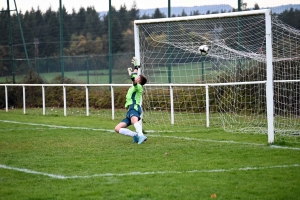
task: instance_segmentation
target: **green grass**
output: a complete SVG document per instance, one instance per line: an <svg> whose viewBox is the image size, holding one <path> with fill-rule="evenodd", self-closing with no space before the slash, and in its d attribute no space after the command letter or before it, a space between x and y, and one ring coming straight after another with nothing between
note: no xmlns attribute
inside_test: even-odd
<svg viewBox="0 0 300 200"><path fill-rule="evenodd" d="M64 72L64 77L71 79L77 83L82 84L87 84L89 81L89 84L105 84L109 83L109 70L90 70L89 73L89 80L87 76L87 71L68 71ZM120 73L120 69L114 70L113 69L113 74L112 79L113 83L125 83L129 81L127 74L127 68L124 68L124 73ZM58 76L60 76L63 74L60 72L53 72L49 73L39 73L40 78L41 77L49 83L50 82ZM20 83L23 81L24 75L15 76L16 82ZM5 83L7 78L7 77L0 77L0 82Z"/></svg>
<svg viewBox="0 0 300 200"><path fill-rule="evenodd" d="M213 72L211 69L211 64L208 62L206 62L202 72L202 67L201 63L196 63L178 64L173 66L172 73L172 83L196 83L200 82L203 78L205 80L210 79L214 76L220 72ZM103 70L90 70L89 72L85 71L64 71L64 77L71 79L77 83L86 84L86 83L93 84L105 84L109 83L109 69ZM112 83L130 83L130 79L128 79L127 67L124 67L124 69L114 69L112 72ZM168 78L168 70L160 67L159 75L153 75L153 77L149 77L151 82L155 83L157 76L159 76L159 83L169 83ZM61 72L51 72L47 73L39 73L39 76L48 82L51 82L55 77L63 75ZM23 81L24 75L15 76L16 82L20 83ZM0 77L0 82L6 83L7 77ZM150 72L155 73L151 69ZM89 74L89 78L87 77L87 73ZM191 80L192 76L195 80ZM11 76L7 78L12 78Z"/></svg>
<svg viewBox="0 0 300 200"><path fill-rule="evenodd" d="M60 114L50 113L44 116L40 113L28 109L27 114L23 115L21 110L0 111L0 199L126 199L212 199L216 193L216 199L299 199L300 193L299 187L300 181L300 144L296 144L292 148L288 146L274 148L267 144L267 135L256 134L228 133L217 127L203 128L193 132L185 132L183 127L175 132L147 133L148 139L143 145L131 144L132 138L112 132L113 128L122 118L126 111L118 111L115 121L105 115L109 116L109 112L104 115L93 115L89 117L82 115L72 115L64 117Z"/></svg>

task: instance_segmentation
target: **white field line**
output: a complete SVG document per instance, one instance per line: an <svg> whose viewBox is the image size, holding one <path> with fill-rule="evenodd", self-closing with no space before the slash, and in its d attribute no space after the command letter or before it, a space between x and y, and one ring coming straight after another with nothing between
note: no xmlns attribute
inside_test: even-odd
<svg viewBox="0 0 300 200"><path fill-rule="evenodd" d="M251 145L262 146L267 147L267 145L263 144L255 143L239 142L237 142L229 140L215 140L205 139L201 139L186 137L170 136L154 135L148 134L146 135L150 135L152 137L159 137L170 138L177 139L188 140L204 142L208 142L225 143L239 144L246 145ZM300 148L299 149L300 151Z"/></svg>
<svg viewBox="0 0 300 200"><path fill-rule="evenodd" d="M148 134L147 135L147 136L156 137L172 138L174 139L189 140L193 141L206 142L225 143L232 144L246 145L250 145L266 147L274 148L279 149L296 150L300 150L300 148L292 147L286 147L274 145L270 145L268 146L265 144L254 143L240 142L233 141L227 140L218 140L200 139L187 137L171 136L163 136L155 134L156 135ZM21 122L6 120L0 120L0 122L17 124L21 124L35 126L39 126L52 128L71 129L88 130L95 131L114 132L114 130L108 129L100 129L84 127L78 127L62 126L46 124L41 124L31 123ZM149 132L155 132L151 130L150 130Z"/></svg>
<svg viewBox="0 0 300 200"><path fill-rule="evenodd" d="M300 150L300 148L292 147L287 147L274 145L270 145L268 146L264 144L255 143L239 142L227 140L217 140L201 139L185 137L171 136L166 136L156 135L146 134L152 137L159 137L170 138L186 140L190 140L203 142L207 142L224 143L240 144L243 145L250 145L266 147L274 148L279 149L297 150Z"/></svg>
<svg viewBox="0 0 300 200"><path fill-rule="evenodd" d="M41 128L18 128L4 129L0 128L0 132L15 131L31 130L41 130ZM48 128L51 129L56 129L54 128Z"/></svg>
<svg viewBox="0 0 300 200"><path fill-rule="evenodd" d="M77 127L63 126L53 125L45 124L41 124L31 123L21 122L5 120L0 120L0 122L8 123L19 124L35 126L39 126L53 128L69 129L73 129L88 130L101 131L114 132L114 130L104 129L97 129L85 127Z"/></svg>
<svg viewBox="0 0 300 200"><path fill-rule="evenodd" d="M69 176L60 175L41 172L36 171L22 168L11 167L9 166L0 164L0 168L5 169L22 172L32 174L47 176L51 178L60 179L80 179L85 178L102 177L123 176L145 175L154 175L173 174L194 173L218 173L223 172L240 171L261 170L279 168L285 168L298 167L300 166L299 164L283 165L272 166L258 167L249 167L237 168L223 169L201 170L176 171L165 171L139 172L117 173L113 173L97 174L82 176L77 175Z"/></svg>

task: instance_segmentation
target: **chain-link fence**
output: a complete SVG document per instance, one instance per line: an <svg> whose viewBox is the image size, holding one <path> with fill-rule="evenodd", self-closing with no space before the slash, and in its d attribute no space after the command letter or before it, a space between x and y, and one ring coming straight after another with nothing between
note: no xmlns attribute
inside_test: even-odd
<svg viewBox="0 0 300 200"><path fill-rule="evenodd" d="M144 19L185 16L226 12L235 12L241 10L246 10L266 8L271 8L274 14L293 27L300 29L300 5L298 0L279 2L268 0L257 3L253 1L231 0L224 3L215 1L211 2L205 2L175 1L163 1L153 0L151 4L140 0L118 5L116 0L108 1L99 6L98 2L86 7L81 7L75 10L67 0L56 0L56 7L40 9L38 5L33 5L31 10L23 10L15 0L0 3L1 10L0 31L0 83L25 83L24 76L30 71L35 71L47 83L55 82L57 76L70 79L77 83L127 83L128 81L124 75L134 53L133 21L137 19ZM48 3L43 1L43 5L52 5Z"/></svg>

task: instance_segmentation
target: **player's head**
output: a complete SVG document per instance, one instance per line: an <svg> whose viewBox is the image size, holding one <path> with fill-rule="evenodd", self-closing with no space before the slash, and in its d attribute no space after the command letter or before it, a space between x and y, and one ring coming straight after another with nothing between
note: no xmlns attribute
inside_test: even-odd
<svg viewBox="0 0 300 200"><path fill-rule="evenodd" d="M137 82L142 85L146 84L147 83L147 79L144 75L140 75L136 78L138 78Z"/></svg>

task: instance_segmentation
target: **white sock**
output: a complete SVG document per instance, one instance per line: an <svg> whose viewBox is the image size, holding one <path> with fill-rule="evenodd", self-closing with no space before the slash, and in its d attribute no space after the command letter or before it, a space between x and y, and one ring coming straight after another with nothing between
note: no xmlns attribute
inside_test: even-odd
<svg viewBox="0 0 300 200"><path fill-rule="evenodd" d="M124 135L131 136L132 137L136 135L137 133L134 132L126 128L120 128L119 133Z"/></svg>
<svg viewBox="0 0 300 200"><path fill-rule="evenodd" d="M134 126L138 135L138 136L142 136L143 135L142 128L141 124L138 122L134 124Z"/></svg>

